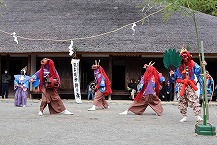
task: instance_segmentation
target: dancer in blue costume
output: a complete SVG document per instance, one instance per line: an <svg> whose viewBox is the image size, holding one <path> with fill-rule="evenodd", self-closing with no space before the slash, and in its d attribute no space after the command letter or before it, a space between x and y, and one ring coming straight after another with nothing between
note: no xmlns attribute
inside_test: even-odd
<svg viewBox="0 0 217 145"><path fill-rule="evenodd" d="M196 118L197 121L201 121L204 120L200 117L201 111L198 96L196 93L196 92L198 89L196 85L195 79L195 77L199 77L201 72L200 71L200 67L197 63L192 60L192 57L190 53L183 45L181 50L180 52L180 56L182 59L180 66L174 70L170 70L170 77L174 83L176 82L178 86L178 91L179 95L178 102L178 107L183 117L180 121L181 122L186 122L187 120L187 108L188 106L192 108L193 108L194 114Z"/></svg>
<svg viewBox="0 0 217 145"><path fill-rule="evenodd" d="M20 74L18 75L14 75L14 88L15 92L14 103L15 106L24 107L26 107L27 103L28 92L29 88L29 82L30 76L28 76L26 75L27 67L24 67L20 72Z"/></svg>
<svg viewBox="0 0 217 145"><path fill-rule="evenodd" d="M90 67L94 70L95 84L96 82L95 90L95 92L96 90L94 99L93 104L93 106L89 109L87 110L90 111L95 111L96 109L96 107L100 107L104 109L105 109L109 108L108 104L105 98L107 96L112 94L111 85L111 83L108 77L103 68L99 65L100 59L99 62L95 61L95 64Z"/></svg>

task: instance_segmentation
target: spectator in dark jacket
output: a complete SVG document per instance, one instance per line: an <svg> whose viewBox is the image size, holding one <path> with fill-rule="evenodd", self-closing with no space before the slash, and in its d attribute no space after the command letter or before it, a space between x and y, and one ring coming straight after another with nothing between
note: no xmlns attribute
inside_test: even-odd
<svg viewBox="0 0 217 145"><path fill-rule="evenodd" d="M166 101L172 101L173 97L172 96L173 94L172 89L173 91L172 86L169 80L168 79L166 86L165 87Z"/></svg>
<svg viewBox="0 0 217 145"><path fill-rule="evenodd" d="M134 100L135 93L137 92L137 85L135 81L136 80L132 78L128 84L127 89L130 93L130 99Z"/></svg>
<svg viewBox="0 0 217 145"><path fill-rule="evenodd" d="M9 86L11 80L11 76L6 68L4 74L2 74L2 99L3 99L5 98L3 97L8 98Z"/></svg>

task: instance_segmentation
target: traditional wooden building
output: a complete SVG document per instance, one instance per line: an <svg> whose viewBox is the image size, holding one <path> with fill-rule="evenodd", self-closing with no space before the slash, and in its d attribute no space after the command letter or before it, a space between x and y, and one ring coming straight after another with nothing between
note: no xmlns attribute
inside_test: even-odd
<svg viewBox="0 0 217 145"><path fill-rule="evenodd" d="M101 59L100 63L107 73L112 83L113 94L110 99L120 99L119 95L125 93L126 87L131 78L139 79L144 70L142 68L144 63L155 62L155 67L168 79L168 72L163 65L163 54L167 49L172 48L180 49L182 44L190 45L193 49L191 51L194 59L198 62L198 55L196 37L194 24L192 18L180 13L173 14L168 21L163 21L161 11L145 19L144 24L140 21L143 17L143 13L137 6L144 2L143 0L134 1L128 0L113 0L112 2L108 0L100 1L96 0L92 1L84 0L45 0L41 2L34 0L18 1L5 0L6 7L1 7L0 10L3 17L0 18L0 31L1 35L0 40L0 74L4 68L8 68L11 75L18 74L23 67L27 65L29 69L27 75L32 75L40 66L40 60L44 57L52 58L54 61L62 81L60 92L69 92L73 94L71 58L68 54L68 48L72 39L75 45L78 49L76 54L80 61L80 70L81 88L84 95L85 93L87 84L93 79L93 72L90 67L96 59ZM200 40L204 41L205 56L208 63L207 67L216 82L217 80L216 76L217 68L216 58L217 54L217 33L215 33L217 29L217 17L208 15L198 12L196 15ZM158 11L161 8L154 8L145 13L148 15ZM18 45L14 40L12 33L15 32L18 40ZM13 83L11 83L11 94L13 97ZM134 22L136 23L135 30L135 34L132 28Z"/></svg>

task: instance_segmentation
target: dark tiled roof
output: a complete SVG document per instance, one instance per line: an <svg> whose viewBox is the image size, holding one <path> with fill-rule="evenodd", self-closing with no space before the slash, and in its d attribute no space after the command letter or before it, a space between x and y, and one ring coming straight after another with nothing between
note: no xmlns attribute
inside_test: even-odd
<svg viewBox="0 0 217 145"><path fill-rule="evenodd" d="M144 1L142 0L135 1L129 0L91 0L45 0L41 1L35 0L15 0L5 0L6 8L1 8L1 13L3 16L0 20L0 29L11 33L15 32L20 36L36 39L68 40L74 38L81 38L104 33L111 31L141 19L142 15L141 10L135 6ZM94 38L82 40L75 40L74 44L79 48L79 52L140 52L138 53L151 52L161 53L170 48L180 48L182 43L189 44L194 48L191 52L197 52L196 37L194 25L192 18L184 16L183 14L174 14L169 20L164 22L162 19L162 13L151 16L143 25L141 23L137 23L135 35L132 35L131 25L113 33ZM70 41L65 42L43 41L35 41L18 38L19 44L14 43L12 36L2 33L1 32L0 43L0 50L2 53L45 52L68 52L68 46L70 45ZM212 16L200 13L197 13L198 28L200 39L204 41L205 53L217 53L217 32L217 17Z"/></svg>

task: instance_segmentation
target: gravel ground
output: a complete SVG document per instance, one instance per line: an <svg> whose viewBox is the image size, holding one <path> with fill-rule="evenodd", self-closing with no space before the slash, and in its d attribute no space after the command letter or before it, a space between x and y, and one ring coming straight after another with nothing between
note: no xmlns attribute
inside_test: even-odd
<svg viewBox="0 0 217 145"><path fill-rule="evenodd" d="M105 110L99 108L95 111L88 111L86 110L92 106L92 102L84 100L82 104L76 104L74 100L63 100L64 104L68 110L74 113L74 115L65 115L61 114L55 115L50 115L47 108L45 109L43 117L37 115L39 109L40 101L38 100L33 100L29 99L27 107L13 107L13 99L1 100L0 98L0 123L1 121L0 130L0 145L59 145L129 145L133 145L131 144L140 145L166 145L164 144L173 145L215 145L217 141L217 136L209 136L197 135L194 133L196 124L192 109L188 107L188 121L183 123L178 122L182 117L177 107L177 102L162 102L164 110L163 116L156 116L153 110L149 106L143 115L134 115L132 112L127 115L120 115L118 114L128 108L132 101L123 101L115 100L108 101L110 108ZM217 110L217 103L212 101L210 107L209 105L210 122L213 126L217 126L217 118L216 114Z"/></svg>

